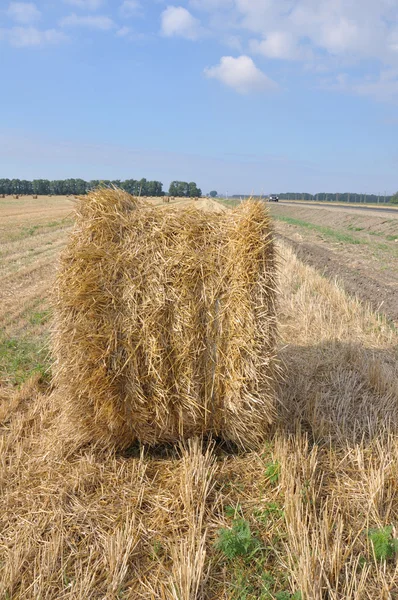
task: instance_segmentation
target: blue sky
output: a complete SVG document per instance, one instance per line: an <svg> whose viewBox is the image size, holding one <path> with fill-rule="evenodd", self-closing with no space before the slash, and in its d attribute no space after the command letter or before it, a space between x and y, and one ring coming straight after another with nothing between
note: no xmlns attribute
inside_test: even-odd
<svg viewBox="0 0 398 600"><path fill-rule="evenodd" d="M214 188L220 193L268 193L281 191L391 193L398 189L398 0L183 0L179 2L156 0L40 0L33 2L11 2L0 0L0 74L2 83L0 121L0 177L112 179L142 178L162 180L166 189L171 179L195 180L205 193Z"/></svg>

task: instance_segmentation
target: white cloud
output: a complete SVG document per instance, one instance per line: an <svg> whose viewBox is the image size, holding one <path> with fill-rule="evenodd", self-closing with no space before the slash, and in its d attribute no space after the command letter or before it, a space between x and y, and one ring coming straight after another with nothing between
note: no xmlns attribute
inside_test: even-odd
<svg viewBox="0 0 398 600"><path fill-rule="evenodd" d="M268 30L275 29L279 22L279 14L287 14L291 8L292 0L236 0L236 6L239 14L243 16L243 26L251 31L256 32L264 33Z"/></svg>
<svg viewBox="0 0 398 600"><path fill-rule="evenodd" d="M182 7L168 6L163 12L161 16L161 30L164 35L169 37L176 36L182 37L186 39L195 40L201 36L203 32L199 20L192 16L188 10Z"/></svg>
<svg viewBox="0 0 398 600"><path fill-rule="evenodd" d="M333 77L328 78L321 81L321 87L326 90L367 96L379 101L396 102L398 99L398 69L383 69L377 76L373 77L367 76L361 80L346 73L339 73Z"/></svg>
<svg viewBox="0 0 398 600"><path fill-rule="evenodd" d="M367 33L354 22L340 17L337 21L323 24L319 35L314 35L314 41L318 41L318 44L333 54L343 53L352 48L361 46L364 35Z"/></svg>
<svg viewBox="0 0 398 600"><path fill-rule="evenodd" d="M64 0L67 4L78 7L79 8L85 10L89 10L93 11L97 10L103 5L104 1L105 0Z"/></svg>
<svg viewBox="0 0 398 600"><path fill-rule="evenodd" d="M116 26L113 20L107 16L99 15L83 16L79 16L74 13L60 20L60 25L64 27L70 26L73 27L85 27L104 31L112 29Z"/></svg>
<svg viewBox="0 0 398 600"><path fill-rule="evenodd" d="M269 33L263 41L251 40L250 47L252 52L260 54L268 58L292 60L299 60L303 58L303 48L298 47L296 38L290 33L283 31L274 31Z"/></svg>
<svg viewBox="0 0 398 600"><path fill-rule="evenodd" d="M379 89L381 96L392 96L396 86L395 81L385 81L385 74L398 67L398 0L189 0L185 3L192 11L192 19L198 14L194 11L206 11L206 34L225 46L236 43L235 51L252 56L256 54L270 60L289 60L301 64L307 75L311 74L315 85L323 85L324 74L328 73L331 80L345 72L351 81L355 79L356 83L349 86L352 94L374 94L374 90ZM238 51L238 43L243 44Z"/></svg>
<svg viewBox="0 0 398 600"><path fill-rule="evenodd" d="M18 23L23 24L30 24L40 19L41 15L40 11L38 9L34 3L18 2L11 2L8 7L7 12L8 16Z"/></svg>
<svg viewBox="0 0 398 600"><path fill-rule="evenodd" d="M392 54L388 41L391 31L395 29L398 18L398 2L394 0L320 0L235 0L235 7L228 14L236 35L239 30L259 34L260 38L257 42L256 52L261 52L269 58L278 58L282 56L292 58L291 54L279 46L276 38L269 38L277 32L283 32L296 40L299 47L303 50L301 42L305 40L305 46L316 51L324 51L327 56L348 57L351 62L370 58L384 61ZM213 20L216 14L222 15L221 9L217 8L218 0L191 0L199 5L203 2L214 6L212 14ZM315 52L304 52L300 58L305 61Z"/></svg>
<svg viewBox="0 0 398 600"><path fill-rule="evenodd" d="M130 27L124 26L117 30L116 35L119 37L124 37L128 36L131 32L132 31Z"/></svg>
<svg viewBox="0 0 398 600"><path fill-rule="evenodd" d="M242 51L242 41L240 37L235 35L226 35L226 36L222 38L223 44L227 46L233 50L240 52Z"/></svg>
<svg viewBox="0 0 398 600"><path fill-rule="evenodd" d="M243 55L236 58L229 56L222 57L219 65L205 69L205 75L210 78L215 78L240 93L245 94L252 92L267 90L273 90L277 88L277 84L265 75L254 63L250 57Z"/></svg>
<svg viewBox="0 0 398 600"><path fill-rule="evenodd" d="M48 45L52 45L64 42L68 39L64 33L54 29L40 30L34 27L15 27L8 29L0 29L0 40L3 40L7 42L12 46L17 47L30 47Z"/></svg>
<svg viewBox="0 0 398 600"><path fill-rule="evenodd" d="M122 17L127 18L135 16L140 13L140 12L142 8L141 2L137 0L124 0L121 5L119 10Z"/></svg>
<svg viewBox="0 0 398 600"><path fill-rule="evenodd" d="M397 53L398 53L398 30L395 30L391 32L387 41L388 47L392 52Z"/></svg>

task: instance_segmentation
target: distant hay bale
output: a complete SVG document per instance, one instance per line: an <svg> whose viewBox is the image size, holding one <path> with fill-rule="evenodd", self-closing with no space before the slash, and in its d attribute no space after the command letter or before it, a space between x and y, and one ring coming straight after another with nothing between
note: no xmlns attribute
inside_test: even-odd
<svg viewBox="0 0 398 600"><path fill-rule="evenodd" d="M34 196L33 194L33 199L37 199L38 197L36 193Z"/></svg>
<svg viewBox="0 0 398 600"><path fill-rule="evenodd" d="M80 199L74 231L62 256L56 284L54 315L55 382L71 426L85 439L125 447L137 440L145 443L172 442L195 435L210 434L234 441L245 448L255 446L266 436L267 426L273 422L276 319L275 314L275 258L269 214L263 203L248 201L235 210L219 214L207 213L192 207L162 211L120 190L99 189Z"/></svg>
<svg viewBox="0 0 398 600"><path fill-rule="evenodd" d="M1 194L1 198L5 198L5 194Z"/></svg>
<svg viewBox="0 0 398 600"><path fill-rule="evenodd" d="M19 199L19 195L15 194L17 195L14 195L14 199Z"/></svg>

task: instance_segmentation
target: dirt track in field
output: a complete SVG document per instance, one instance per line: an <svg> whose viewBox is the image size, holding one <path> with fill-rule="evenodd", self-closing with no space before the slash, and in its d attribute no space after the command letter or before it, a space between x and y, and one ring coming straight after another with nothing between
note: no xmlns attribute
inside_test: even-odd
<svg viewBox="0 0 398 600"><path fill-rule="evenodd" d="M272 211L276 219L276 228L278 236L290 245L299 258L332 280L337 279L347 293L369 304L373 310L386 316L397 325L398 321L398 241L398 218L390 215L383 217L345 211L303 207L272 206ZM351 242L339 241L338 235L348 236ZM289 222L280 219L294 219L302 224ZM302 223L310 224L305 227Z"/></svg>
<svg viewBox="0 0 398 600"><path fill-rule="evenodd" d="M279 234L278 236L291 246L298 258L307 264L315 268L330 279L337 279L342 285L346 292L353 296L357 296L363 301L369 303L373 311L384 314L398 325L398 290L397 283L392 283L390 286L377 279L377 274L370 276L359 269L350 267L348 263L342 262L341 257L321 245L295 241L292 239Z"/></svg>

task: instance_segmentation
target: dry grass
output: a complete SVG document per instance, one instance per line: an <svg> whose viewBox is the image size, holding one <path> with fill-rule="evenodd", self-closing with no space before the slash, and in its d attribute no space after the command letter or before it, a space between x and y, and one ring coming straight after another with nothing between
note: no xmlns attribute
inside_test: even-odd
<svg viewBox="0 0 398 600"><path fill-rule="evenodd" d="M92 445L74 448L63 436L57 407L37 376L16 393L2 392L1 413L0 474L3 489L0 498L0 589L3 597L18 600L69 600L104 598L187 600L280 600L300 591L304 600L385 600L398 598L397 558L390 554L385 561L377 556L368 531L392 525L391 547L398 523L397 332L294 257L291 251L281 247L281 271L279 307L281 339L279 352L285 366L279 390L280 408L278 422L268 443L259 452L233 453L231 447L203 444L196 440L181 448L163 446L152 450L137 445L122 453L108 452ZM243 519L251 526L251 552L228 559L217 541L220 528L238 531Z"/></svg>

